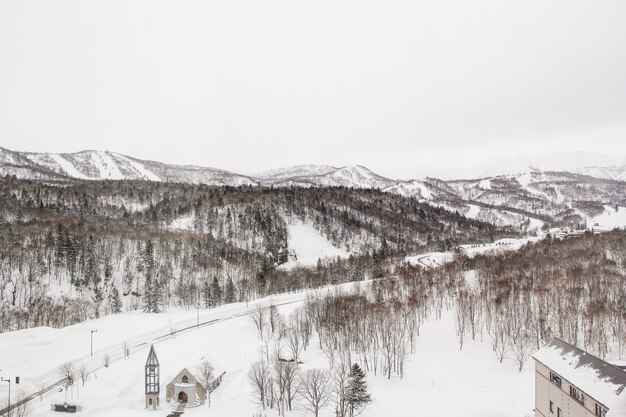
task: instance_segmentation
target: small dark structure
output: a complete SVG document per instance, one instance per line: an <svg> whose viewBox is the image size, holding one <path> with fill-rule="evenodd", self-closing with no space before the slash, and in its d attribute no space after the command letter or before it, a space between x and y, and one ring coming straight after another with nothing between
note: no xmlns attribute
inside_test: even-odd
<svg viewBox="0 0 626 417"><path fill-rule="evenodd" d="M146 408L156 410L159 405L160 383L160 369L159 362L154 349L153 344L151 346L145 367L145 394Z"/></svg>
<svg viewBox="0 0 626 417"><path fill-rule="evenodd" d="M71 405L66 402L62 404L54 404L52 409L56 412L75 413L81 409L79 407L75 405Z"/></svg>

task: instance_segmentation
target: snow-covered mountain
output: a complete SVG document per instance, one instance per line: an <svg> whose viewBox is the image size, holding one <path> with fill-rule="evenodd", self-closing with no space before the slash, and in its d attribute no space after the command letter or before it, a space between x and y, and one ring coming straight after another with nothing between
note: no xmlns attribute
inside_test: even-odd
<svg viewBox="0 0 626 417"><path fill-rule="evenodd" d="M626 181L626 163L622 164L613 166L592 166L580 168L575 169L574 172L599 178L610 179L621 181Z"/></svg>
<svg viewBox="0 0 626 417"><path fill-rule="evenodd" d="M595 152L569 151L567 152L557 152L542 154L521 154L491 159L472 165L451 168L443 167L424 167L425 175L448 180L477 178L501 175L512 175L524 173L530 170L539 171L562 171L573 172L597 176L592 174L588 167L599 167L598 174L605 167L609 167L623 171L626 164L626 157L610 155ZM601 175L600 178L617 179L613 174L607 175Z"/></svg>
<svg viewBox="0 0 626 417"><path fill-rule="evenodd" d="M263 185L288 186L339 186L359 188L376 188L383 189L394 184L394 181L379 175L373 172L367 168L359 165L339 167L340 168L324 165L302 165L277 169L258 174L255 177L258 182Z"/></svg>
<svg viewBox="0 0 626 417"><path fill-rule="evenodd" d="M75 153L58 154L54 153L22 153L0 148L0 175L14 175L20 178L52 181L78 179L83 180L139 180L177 182L199 184L236 186L245 185L257 185L255 181L246 176L219 169L187 165L183 166L162 163L153 161L141 160L114 152L89 150Z"/></svg>
<svg viewBox="0 0 626 417"><path fill-rule="evenodd" d="M305 181L309 178L322 176L336 171L339 168L326 165L318 165L310 164L308 165L300 165L274 169L254 174L253 177L257 178L268 184L279 183L285 181L290 181L301 180Z"/></svg>
<svg viewBox="0 0 626 417"><path fill-rule="evenodd" d="M177 165L139 159L108 151L95 151L91 150L74 153L35 153L17 152L0 148L0 175L14 175L19 178L51 181L86 180L142 180L162 182L176 182L197 184L239 186L244 185L289 186L341 186L359 188L385 188L393 185L394 181L381 176L362 166L335 167L324 165L303 165L276 169L249 176L214 168L186 165Z"/></svg>
<svg viewBox="0 0 626 417"><path fill-rule="evenodd" d="M333 186L380 189L387 192L418 199L423 202L500 226L509 225L529 232L541 228L545 223L574 225L593 223L596 217L606 213L606 206L626 207L626 165L597 166L558 171L540 170L539 166L577 166L584 161L614 162L619 159L583 153L568 153L554 158L551 163L547 157L530 159L521 157L509 160L511 173L485 176L475 179L458 179L446 180L431 178L404 181L385 178L360 165L337 167L325 165L302 165L276 169L252 175L243 175L219 169L195 166L183 166L143 160L108 151L86 151L68 154L36 153L22 153L0 148L0 175L12 175L21 178L53 182L81 180L140 180L228 186L321 187ZM530 163L538 167L521 169Z"/></svg>

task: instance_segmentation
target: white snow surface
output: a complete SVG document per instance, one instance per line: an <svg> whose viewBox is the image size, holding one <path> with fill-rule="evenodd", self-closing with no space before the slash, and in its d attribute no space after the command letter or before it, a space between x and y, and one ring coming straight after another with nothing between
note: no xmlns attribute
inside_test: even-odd
<svg viewBox="0 0 626 417"><path fill-rule="evenodd" d="M388 187L382 191L397 194L406 197L413 197L419 199L420 195L423 200L431 200L433 196L432 192L428 188L423 182L417 180L409 182L404 182Z"/></svg>
<svg viewBox="0 0 626 417"><path fill-rule="evenodd" d="M516 179L520 184L522 187L526 189L530 184L532 179L530 170L516 177Z"/></svg>
<svg viewBox="0 0 626 417"><path fill-rule="evenodd" d="M291 224L288 224L288 247L290 260L281 266L281 268L291 269L300 266L315 266L318 260L330 257L339 257L344 258L349 257L350 253L342 249L336 247L316 230L312 225L295 219Z"/></svg>
<svg viewBox="0 0 626 417"><path fill-rule="evenodd" d="M626 207L618 206L617 211L614 206L605 205L603 213L597 216L592 219L592 223L598 223L601 227L609 229L626 227Z"/></svg>
<svg viewBox="0 0 626 417"><path fill-rule="evenodd" d="M469 210L464 214L466 218L469 218L476 219L480 213L481 207L476 205L470 204L468 204Z"/></svg>
<svg viewBox="0 0 626 417"><path fill-rule="evenodd" d="M119 154L114 154L117 158L126 162L141 176L150 181L161 181L161 179L155 174L145 168L145 166L123 155Z"/></svg>
<svg viewBox="0 0 626 417"><path fill-rule="evenodd" d="M420 182L415 182L415 185L418 187L419 191L423 198L428 200L432 198L432 194L430 190L428 189L424 183Z"/></svg>
<svg viewBox="0 0 626 417"><path fill-rule="evenodd" d="M68 176L81 179L89 179L89 177L84 174L80 171L71 163L60 155L58 154L50 154L50 156L64 171Z"/></svg>
<svg viewBox="0 0 626 417"><path fill-rule="evenodd" d="M104 178L108 179L119 180L124 179L124 176L120 170L115 162L107 152L98 151L92 154L92 160L94 161L94 165L96 166L100 173L100 178Z"/></svg>

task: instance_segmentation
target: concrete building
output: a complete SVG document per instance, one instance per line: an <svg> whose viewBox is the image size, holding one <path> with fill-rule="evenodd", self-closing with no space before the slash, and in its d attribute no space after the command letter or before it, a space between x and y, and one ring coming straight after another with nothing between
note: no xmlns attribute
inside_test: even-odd
<svg viewBox="0 0 626 417"><path fill-rule="evenodd" d="M535 417L622 417L623 406L626 402L626 394L623 393L626 386L626 372L611 364L555 337L551 342L533 355L535 362Z"/></svg>

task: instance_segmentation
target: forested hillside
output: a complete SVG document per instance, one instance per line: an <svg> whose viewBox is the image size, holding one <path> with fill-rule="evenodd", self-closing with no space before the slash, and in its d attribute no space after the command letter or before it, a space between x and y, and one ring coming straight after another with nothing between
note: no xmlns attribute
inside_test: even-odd
<svg viewBox="0 0 626 417"><path fill-rule="evenodd" d="M128 181L79 182L63 187L5 177L0 182L0 331L39 325L62 326L112 312L135 309L156 312L173 305L194 306L200 301L207 306L251 298L271 292L382 275L388 258L428 250L447 250L461 243L488 241L516 233L404 197L378 191L341 188L308 188L212 187L199 185ZM347 259L325 259L312 270L284 270L279 267L289 259L288 226L296 220L310 224L336 246L353 254Z"/></svg>

